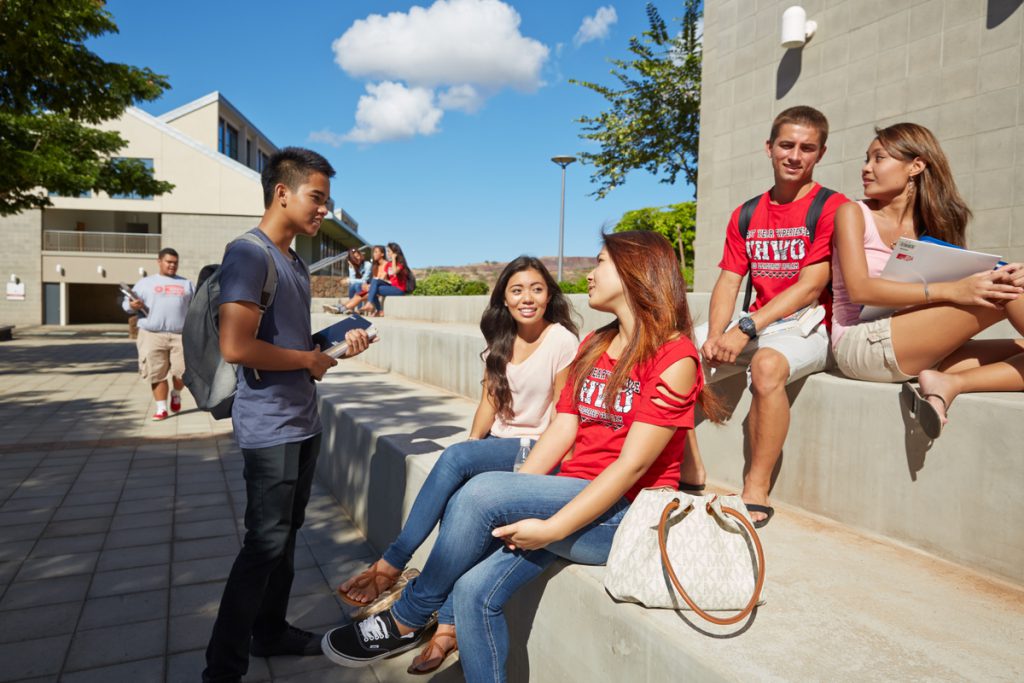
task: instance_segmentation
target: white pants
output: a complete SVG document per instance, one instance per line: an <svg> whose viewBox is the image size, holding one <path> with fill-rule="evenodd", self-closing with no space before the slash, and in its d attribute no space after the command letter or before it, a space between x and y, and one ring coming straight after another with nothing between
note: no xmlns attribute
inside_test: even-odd
<svg viewBox="0 0 1024 683"><path fill-rule="evenodd" d="M828 335L824 323L819 323L806 338L796 327L758 336L750 340L736 359L735 364L721 364L714 368L708 362L702 362L706 382L712 383L745 371L747 375L747 384L750 384L750 363L755 352L762 348L770 348L785 356L789 366L789 373L787 384L813 373L823 371L828 367L830 355L830 347ZM707 340L708 332L708 323L703 323L694 329L695 343L699 351Z"/></svg>

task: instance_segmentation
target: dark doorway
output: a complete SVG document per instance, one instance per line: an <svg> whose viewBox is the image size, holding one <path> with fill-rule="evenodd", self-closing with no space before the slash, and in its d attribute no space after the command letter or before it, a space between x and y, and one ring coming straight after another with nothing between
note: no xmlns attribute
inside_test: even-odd
<svg viewBox="0 0 1024 683"><path fill-rule="evenodd" d="M68 284L67 304L68 305L68 324L100 323L126 323L128 317L121 307L122 296L117 285L97 284L79 284Z"/></svg>

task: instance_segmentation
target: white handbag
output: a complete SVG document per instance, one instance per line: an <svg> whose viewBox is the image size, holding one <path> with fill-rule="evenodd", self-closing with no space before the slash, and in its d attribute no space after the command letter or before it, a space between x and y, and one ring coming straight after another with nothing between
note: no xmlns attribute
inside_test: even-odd
<svg viewBox="0 0 1024 683"><path fill-rule="evenodd" d="M748 616L755 606L763 603L765 568L763 548L740 496L694 496L669 488L643 489L626 512L613 540L604 580L605 589L618 600L638 603L650 608L689 609L712 623L727 625L737 623ZM706 612L739 610L738 614L728 617L715 617Z"/></svg>

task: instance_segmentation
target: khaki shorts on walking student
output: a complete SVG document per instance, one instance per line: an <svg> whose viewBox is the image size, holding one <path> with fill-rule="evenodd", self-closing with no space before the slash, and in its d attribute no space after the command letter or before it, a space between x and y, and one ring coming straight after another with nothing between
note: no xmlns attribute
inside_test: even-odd
<svg viewBox="0 0 1024 683"><path fill-rule="evenodd" d="M792 328L758 336L750 341L736 359L735 364L724 364L714 367L702 361L706 381L710 383L718 381L742 372L746 372L748 386L750 382L749 366L755 352L762 348L770 348L778 352L786 358L789 368L788 384L813 373L827 370L830 358L829 342L825 325L821 322L805 337L798 328ZM695 344L699 351L707 339L708 323L703 323L694 329Z"/></svg>
<svg viewBox="0 0 1024 683"><path fill-rule="evenodd" d="M899 367L892 344L891 331L891 316L877 320L861 323L847 329L840 338L834 350L837 366L844 375L850 378L865 381L894 383L910 380L913 376L905 374Z"/></svg>
<svg viewBox="0 0 1024 683"><path fill-rule="evenodd" d="M138 332L137 346L139 358L139 367L140 375L152 384L160 382L167 378L169 373L174 378L182 378L185 367L182 343L180 334L157 332L150 332L140 328Z"/></svg>

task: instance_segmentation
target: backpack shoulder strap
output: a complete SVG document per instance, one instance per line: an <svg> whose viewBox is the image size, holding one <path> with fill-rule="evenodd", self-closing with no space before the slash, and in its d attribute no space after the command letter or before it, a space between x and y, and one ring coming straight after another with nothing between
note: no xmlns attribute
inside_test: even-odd
<svg viewBox="0 0 1024 683"><path fill-rule="evenodd" d="M830 197L835 194L834 190L821 186L806 215L805 224L809 233L809 241L813 244L815 237L817 224L823 211L824 206Z"/></svg>
<svg viewBox="0 0 1024 683"><path fill-rule="evenodd" d="M742 240L745 242L754 213L763 195L762 193L745 201L741 207L738 222L739 233ZM751 273L748 273L743 306L743 311L748 313L753 293Z"/></svg>
<svg viewBox="0 0 1024 683"><path fill-rule="evenodd" d="M237 240L243 240L257 245L262 248L265 258L267 266L267 273L261 294L261 301L260 305L261 313L266 311L272 304L276 295L278 276L275 262L273 256L270 252L271 246L254 234L247 232L240 236Z"/></svg>

